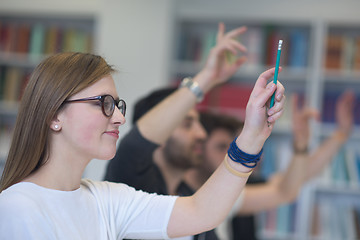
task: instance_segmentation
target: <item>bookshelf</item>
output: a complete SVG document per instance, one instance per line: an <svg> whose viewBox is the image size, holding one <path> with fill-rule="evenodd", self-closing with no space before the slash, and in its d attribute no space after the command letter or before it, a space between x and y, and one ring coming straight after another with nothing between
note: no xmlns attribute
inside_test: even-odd
<svg viewBox="0 0 360 240"><path fill-rule="evenodd" d="M80 15L69 16L68 14L60 15L35 14L0 13L0 137L0 172L2 172L8 150L10 145L10 141L17 114L18 103L21 97L24 88L32 71L41 60L50 55L60 52L69 51L92 52L94 47L93 37L95 25L94 18Z"/></svg>
<svg viewBox="0 0 360 240"><path fill-rule="evenodd" d="M214 90L208 94L200 105L200 109L210 109L243 118L246 101L240 97L249 95L255 80L261 72L275 64L276 54L273 49L277 47L278 39L284 39L281 61L283 72L279 74L279 80L285 85L287 98L294 92L298 93L307 104L322 111L322 118L320 123L313 122L311 126L311 146L314 148L335 129L334 103L339 94L348 89L355 91L358 100L360 96L360 53L360 18L350 10L358 5L349 3L347 14L338 15L330 13L338 9L345 10L334 2L328 3L329 14L322 11L323 5L315 3L299 5L297 11L282 0L277 3L284 6L281 16L271 13L274 7L264 2L269 8L267 12L259 7L259 3L248 2L240 4L233 1L227 1L228 4L206 3L200 0L178 3L174 20L174 40L170 78L174 81L180 81L183 77L195 75L204 64L205 57L214 43L218 22L224 22L228 31L245 24L249 29L239 40L248 47L249 60L230 80L228 84ZM359 236L355 226L359 224L359 205L356 200L360 197L359 177L360 169L360 151L356 151L360 143L360 128L359 103L357 103L355 113L355 127L354 132L345 147L335 158L323 174L305 186L295 203L282 206L272 211L262 213L257 216L258 232L258 239L335 239L328 236L342 236L338 239L354 239ZM264 156L260 171L263 176L268 177L274 172L286 168L292 153L291 134L291 121L289 101L287 100L284 115L276 125L273 133L264 146ZM348 229L341 223L336 229L336 234L327 232L319 226L327 224L336 224L336 220L326 224L324 210L338 208L345 203L347 214L341 214L341 221L349 223ZM343 167L344 173L340 172L341 163L345 163ZM306 8L314 10L305 14ZM319 208L323 204L329 207ZM297 12L304 12L302 17ZM328 176L332 169L333 176ZM334 201L326 201L329 197Z"/></svg>
<svg viewBox="0 0 360 240"><path fill-rule="evenodd" d="M280 78L287 81L282 81L287 90L294 91L304 94L308 79L309 65L311 54L309 50L309 46L311 39L310 25L305 22L299 22L295 24L290 24L274 22L249 21L245 19L238 19L224 21L228 30L245 24L248 28L247 32L241 36L239 40L248 48L248 61L235 75L230 81L228 85L216 89L206 96L204 101L200 104L200 108L207 109L209 108L221 111L225 111L238 117L243 118L248 97L252 89L254 80L258 77L259 73L270 67L275 65L278 38L284 40L284 50L280 60L281 64L284 68ZM172 77L176 82L187 76L191 76L197 73L205 63L206 58L211 48L215 43L218 22L223 19L187 19L179 19L176 24L177 34L175 44L175 53L174 62L172 70ZM289 123L284 123L288 128ZM283 129L278 129L278 131L283 131Z"/></svg>

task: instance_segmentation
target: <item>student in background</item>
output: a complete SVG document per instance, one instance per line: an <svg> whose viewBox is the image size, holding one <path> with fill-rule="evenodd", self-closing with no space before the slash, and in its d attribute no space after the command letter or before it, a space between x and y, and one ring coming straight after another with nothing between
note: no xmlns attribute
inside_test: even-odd
<svg viewBox="0 0 360 240"><path fill-rule="evenodd" d="M206 134L199 121L198 112L194 109L195 101L189 103L189 99L181 98L174 99L178 94L178 89L166 89L157 91L140 101L135 107L135 112L136 124L130 132L122 139L117 151L116 157L109 162L104 180L125 183L138 189L153 193L187 196L192 195L194 191L183 182L183 174L187 170L200 162L202 157L203 144ZM233 38L245 31L242 27L224 34L224 25L220 24L217 40L217 46L211 50L206 66L193 80L185 79L180 89L194 92L198 99L215 86L225 82L237 71L244 61L244 57L240 58L233 64L227 62L225 51L220 54L218 63L214 62L214 55L221 42L226 42L237 51L245 51L244 47ZM205 239L217 239L213 232L208 232L194 238ZM282 86L279 85L279 94L277 94L277 104L283 104ZM196 83L200 86L201 92L197 91ZM276 119L282 112L276 112ZM269 114L274 114L271 108ZM199 77L204 81L198 81ZM190 235L187 239L193 239ZM271 123L270 128L274 127ZM207 76L204 80L203 76Z"/></svg>
<svg viewBox="0 0 360 240"><path fill-rule="evenodd" d="M293 145L294 155L288 169L283 173L276 173L266 182L251 185L247 184L229 218L217 228L217 235L222 239L238 239L237 236L241 236L249 240L256 239L254 220L252 214L262 211L271 209L290 202L294 201L300 189L307 181L321 172L337 153L350 136L353 125L354 118L353 114L354 102L354 95L350 92L346 92L337 100L336 109L336 114L337 128L332 135L322 142L322 144L311 153L308 153L310 129L309 124L311 119L319 119L319 113L315 110L304 106L300 106L297 94L292 95ZM204 161L196 167L187 171L185 178L185 182L194 190L198 189L209 177L221 163L226 152L235 135L239 133L243 127L243 123L233 117L207 112L200 112L200 120L206 131L208 136L205 144ZM238 217L230 224L231 217Z"/></svg>

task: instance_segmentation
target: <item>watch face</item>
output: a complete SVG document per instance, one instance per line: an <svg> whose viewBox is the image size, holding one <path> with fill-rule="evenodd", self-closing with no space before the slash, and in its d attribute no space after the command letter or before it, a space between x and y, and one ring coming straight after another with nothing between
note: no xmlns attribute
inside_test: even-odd
<svg viewBox="0 0 360 240"><path fill-rule="evenodd" d="M192 78L188 77L186 79L185 77L181 83L180 87L187 87L196 97L198 102L202 101L203 97L203 92L199 86L197 82L192 81Z"/></svg>

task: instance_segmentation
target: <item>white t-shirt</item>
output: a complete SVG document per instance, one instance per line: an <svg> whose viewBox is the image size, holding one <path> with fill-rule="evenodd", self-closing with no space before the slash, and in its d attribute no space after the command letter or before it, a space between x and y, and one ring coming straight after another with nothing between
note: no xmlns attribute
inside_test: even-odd
<svg viewBox="0 0 360 240"><path fill-rule="evenodd" d="M0 195L0 240L29 239L43 240L62 239L96 240L132 238L137 239L147 239L152 238L167 239L167 226L176 198L172 196L162 196L138 191L124 184L105 182L96 182L89 180L82 180L80 188L73 191L61 191L45 188L29 182L22 182L14 185L3 191Z"/></svg>

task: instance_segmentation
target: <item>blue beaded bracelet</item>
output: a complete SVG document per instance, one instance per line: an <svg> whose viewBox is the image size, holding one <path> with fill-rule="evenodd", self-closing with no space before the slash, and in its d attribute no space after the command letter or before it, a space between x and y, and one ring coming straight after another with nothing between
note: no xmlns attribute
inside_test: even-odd
<svg viewBox="0 0 360 240"><path fill-rule="evenodd" d="M249 168L255 168L260 160L263 150L263 147L261 150L258 154L254 155L250 154L248 154L239 149L236 144L236 139L237 139L236 137L230 145L230 147L228 150L228 155L230 158L230 159L243 165Z"/></svg>

